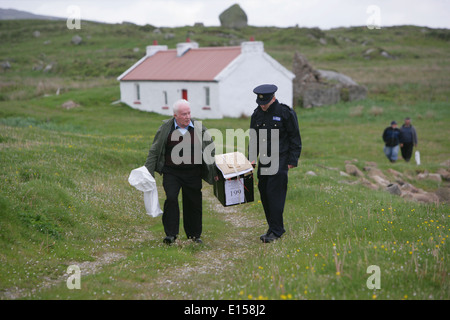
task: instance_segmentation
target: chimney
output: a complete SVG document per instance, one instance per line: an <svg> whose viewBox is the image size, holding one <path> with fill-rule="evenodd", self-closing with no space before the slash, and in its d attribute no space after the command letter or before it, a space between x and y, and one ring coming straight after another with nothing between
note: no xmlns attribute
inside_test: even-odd
<svg viewBox="0 0 450 320"><path fill-rule="evenodd" d="M157 40L154 40L152 45L146 47L146 56L148 56L148 57L153 55L160 51L164 51L168 49L168 46L166 45L158 45L158 44Z"/></svg>
<svg viewBox="0 0 450 320"><path fill-rule="evenodd" d="M188 39L187 37L186 42L177 44L177 56L179 57L186 53L189 49L197 49L199 46L197 42L192 42L189 37Z"/></svg>
<svg viewBox="0 0 450 320"><path fill-rule="evenodd" d="M264 52L264 44L262 43L264 42L251 40L251 41L242 42L241 45L241 50L243 54L247 54L262 53Z"/></svg>

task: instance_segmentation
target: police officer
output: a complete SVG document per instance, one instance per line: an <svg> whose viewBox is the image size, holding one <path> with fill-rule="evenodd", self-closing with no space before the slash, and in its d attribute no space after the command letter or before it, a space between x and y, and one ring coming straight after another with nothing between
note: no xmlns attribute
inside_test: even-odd
<svg viewBox="0 0 450 320"><path fill-rule="evenodd" d="M249 145L249 159L254 165L258 154L259 158L257 175L258 179L258 187L267 222L269 227L267 232L259 238L264 244L279 239L285 232L283 221L283 216L288 180L288 170L297 166L302 146L297 117L295 111L285 104L279 103L275 96L278 86L271 84L264 84L257 87L252 91L257 95L256 101L258 105L251 117L250 128L255 130L256 136L251 137Z"/></svg>

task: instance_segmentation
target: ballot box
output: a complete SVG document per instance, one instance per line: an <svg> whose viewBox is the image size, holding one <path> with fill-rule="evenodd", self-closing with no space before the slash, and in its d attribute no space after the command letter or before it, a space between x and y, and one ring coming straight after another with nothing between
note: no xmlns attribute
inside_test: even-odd
<svg viewBox="0 0 450 320"><path fill-rule="evenodd" d="M214 194L223 206L231 206L254 201L254 192L253 167L246 157L242 153L236 152L225 154L215 156L216 165L219 171L218 180L214 182Z"/></svg>

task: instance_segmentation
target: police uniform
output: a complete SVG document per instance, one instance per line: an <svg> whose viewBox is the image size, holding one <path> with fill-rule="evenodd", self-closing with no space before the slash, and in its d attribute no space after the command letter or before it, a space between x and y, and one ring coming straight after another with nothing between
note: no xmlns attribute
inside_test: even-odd
<svg viewBox="0 0 450 320"><path fill-rule="evenodd" d="M269 227L268 232L259 238L264 242L270 242L281 237L285 231L283 223L283 213L287 191L288 177L288 165L297 166L301 151L302 146L297 117L295 111L286 105L280 103L276 99L265 112L261 106L269 104L278 88L274 85L263 84L257 87L253 91L257 96L256 101L258 105L251 117L250 128L256 130L256 141L250 141L250 145L254 147L257 140L256 149L257 147L256 155L259 155L258 168L257 174L258 178L258 187L267 222ZM256 160L250 158L250 150L249 155L250 161Z"/></svg>

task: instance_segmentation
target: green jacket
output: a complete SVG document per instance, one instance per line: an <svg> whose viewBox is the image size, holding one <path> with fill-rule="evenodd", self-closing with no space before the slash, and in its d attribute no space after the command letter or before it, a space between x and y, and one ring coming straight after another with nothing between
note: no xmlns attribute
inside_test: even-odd
<svg viewBox="0 0 450 320"><path fill-rule="evenodd" d="M162 121L164 122L157 131L149 151L145 166L154 178L155 171L161 174L165 161L165 152L167 139L171 129L174 124L174 118ZM215 147L211 137L207 132L207 129L202 124L201 133L199 125L202 122L192 119L191 120L194 125L194 131L200 141L202 141L202 179L208 183L213 184L216 173L216 167L214 159L215 153Z"/></svg>

